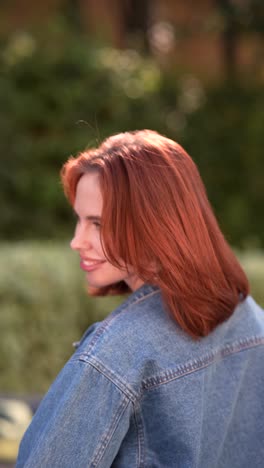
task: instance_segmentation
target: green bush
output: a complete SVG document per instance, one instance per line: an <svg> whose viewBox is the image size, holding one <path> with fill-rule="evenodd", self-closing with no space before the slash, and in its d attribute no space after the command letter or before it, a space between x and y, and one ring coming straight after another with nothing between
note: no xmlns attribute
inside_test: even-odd
<svg viewBox="0 0 264 468"><path fill-rule="evenodd" d="M95 298L88 297L85 291L84 273L80 271L77 255L72 253L66 244L40 243L1 243L0 248L1 253L0 276L0 328L1 332L0 347L0 391L44 393L63 365L73 352L72 342L78 341L86 329L91 323L101 320L123 300L119 297ZM241 254L241 260L252 282L252 294L258 302L264 306L263 284L264 280L264 254L259 252Z"/></svg>
<svg viewBox="0 0 264 468"><path fill-rule="evenodd" d="M241 263L250 281L250 293L260 305L264 308L264 290L263 286L264 282L264 255L263 251L257 250L253 250L251 251L247 251L239 252L238 256Z"/></svg>
<svg viewBox="0 0 264 468"><path fill-rule="evenodd" d="M77 256L72 253L67 245L43 244L34 242L29 244L23 243L1 244L0 289L0 301L1 305L0 326L1 333L0 348L0 385L1 391L26 391L41 392L45 391L66 360L73 352L72 342L78 341L85 330L91 323L100 320L120 302L120 298L91 298L86 295L84 277L79 267Z"/></svg>
<svg viewBox="0 0 264 468"><path fill-rule="evenodd" d="M110 48L94 46L87 38L73 34L62 23L58 22L37 32L17 34L1 45L0 64L2 72L0 80L0 149L1 155L0 178L1 239L15 240L40 238L47 239L63 239L70 226L70 212L64 199L59 180L59 172L63 163L70 155L97 144L107 135L128 129L151 128L177 140L187 149L197 163L207 186L209 195L223 229L232 244L247 247L264 245L264 220L262 213L264 198L262 183L263 162L262 151L264 143L263 121L264 95L262 86L224 83L206 87L197 77L182 74L177 70L162 71L152 59L143 56L134 50L115 50Z"/></svg>

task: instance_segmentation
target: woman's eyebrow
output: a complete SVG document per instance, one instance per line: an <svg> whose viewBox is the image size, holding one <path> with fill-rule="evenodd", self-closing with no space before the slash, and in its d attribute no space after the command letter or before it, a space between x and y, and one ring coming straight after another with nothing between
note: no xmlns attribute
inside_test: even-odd
<svg viewBox="0 0 264 468"><path fill-rule="evenodd" d="M101 217L100 216L90 215L89 216L85 216L85 219L93 221L100 221L101 219Z"/></svg>
<svg viewBox="0 0 264 468"><path fill-rule="evenodd" d="M88 215L84 217L86 220L95 221L100 221L101 219L101 217L96 215ZM73 212L76 217L79 218L79 216L77 212L73 209Z"/></svg>

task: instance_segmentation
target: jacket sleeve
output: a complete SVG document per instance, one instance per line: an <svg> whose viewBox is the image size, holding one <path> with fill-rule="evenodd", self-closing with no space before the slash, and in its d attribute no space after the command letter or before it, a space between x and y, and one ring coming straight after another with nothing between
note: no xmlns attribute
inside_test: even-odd
<svg viewBox="0 0 264 468"><path fill-rule="evenodd" d="M130 418L133 411L133 405L126 393L122 390L107 376L97 370L95 366L77 359L69 361L62 370L41 403L34 417L21 442L16 467L20 468L67 468L78 467L105 468L110 467L128 430Z"/></svg>

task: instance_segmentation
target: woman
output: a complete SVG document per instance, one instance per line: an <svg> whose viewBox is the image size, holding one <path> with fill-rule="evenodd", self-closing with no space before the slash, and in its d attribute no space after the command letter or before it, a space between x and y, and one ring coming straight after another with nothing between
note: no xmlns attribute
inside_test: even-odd
<svg viewBox="0 0 264 468"><path fill-rule="evenodd" d="M60 373L42 402L20 445L17 467L37 468L108 467L246 468L264 466L263 348L264 344L264 313L250 296L247 278L219 229L196 166L180 145L153 131L145 130L119 134L106 139L98 149L91 149L68 161L62 169L62 180L66 194L77 216L76 232L70 246L80 255L80 267L85 271L90 294L97 295L130 293L123 303L104 320L91 326L76 345L77 349Z"/></svg>

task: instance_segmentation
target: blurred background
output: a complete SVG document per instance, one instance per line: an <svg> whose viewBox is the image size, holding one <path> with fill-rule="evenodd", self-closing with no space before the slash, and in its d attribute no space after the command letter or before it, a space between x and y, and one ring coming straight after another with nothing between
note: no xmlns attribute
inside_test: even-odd
<svg viewBox="0 0 264 468"><path fill-rule="evenodd" d="M263 173L264 121L264 0L109 0L47 0L41 3L30 0L1 0L0 12L0 249L1 253L0 272L0 457L3 461L1 466L13 466L18 442L40 399L73 351L72 342L77 341L91 323L100 320L120 302L120 298L92 300L86 296L83 275L79 270L78 259L70 252L69 243L74 227L71 211L63 195L59 177L61 166L69 156L100 143L105 136L122 131L146 128L154 129L179 142L197 163L222 230L239 257L251 281L252 294L264 307L264 219L263 215L264 189ZM22 407L14 406L19 399Z"/></svg>

